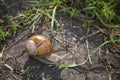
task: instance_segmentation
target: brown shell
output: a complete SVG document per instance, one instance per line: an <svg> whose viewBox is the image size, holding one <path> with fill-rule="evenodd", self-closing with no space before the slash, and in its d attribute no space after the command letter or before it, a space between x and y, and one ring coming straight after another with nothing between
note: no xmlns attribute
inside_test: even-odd
<svg viewBox="0 0 120 80"><path fill-rule="evenodd" d="M39 35L37 35L30 37L29 40L33 40L35 42L37 49L36 53L33 54L36 54L36 56L43 57L51 54L53 50L52 45L49 39L43 36Z"/></svg>

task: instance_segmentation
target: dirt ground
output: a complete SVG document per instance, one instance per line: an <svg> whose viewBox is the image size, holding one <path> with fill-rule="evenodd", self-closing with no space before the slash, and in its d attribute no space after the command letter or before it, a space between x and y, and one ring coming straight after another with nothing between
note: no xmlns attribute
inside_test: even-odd
<svg viewBox="0 0 120 80"><path fill-rule="evenodd" d="M7 67L5 67L1 70L2 74L1 73L2 80L9 80L7 79L14 80L108 80L111 73L111 70L106 70L108 69L107 66L109 66L107 60L111 60L111 64L116 67L119 67L119 63L117 59L115 58L112 59L113 56L110 56L109 52L107 55L105 48L98 49L100 50L96 53L96 55L91 58L91 65L89 60L85 65L83 65L72 68L63 68L61 69L57 67L59 66L53 65L49 65L41 62L33 58L29 57L27 53L22 54L25 49L24 46L25 41L31 36L30 33L31 30L29 30L29 33L25 36L23 37L23 35L26 33L27 33L27 26L25 29L21 30L19 35L14 39L8 40L8 45L10 46L11 44L9 43L13 43L19 40L16 44L9 49L3 54L7 54L8 55L3 58L4 63L8 65ZM52 42L54 50L54 53L59 55L61 56L65 54L71 54L66 57L65 58L62 63L66 63L72 64L74 63L79 64L83 62L87 57L90 53L90 52L100 45L103 41L102 39L102 35L99 32L93 35L90 34L92 34L99 30L96 28L93 29L89 31L89 32L83 28L81 23L79 21L73 20L72 20L66 15L61 14L58 18L60 25L61 26L56 26L56 29L54 30L55 38L52 38L51 33L49 29L50 28L49 23L47 24L40 24L36 25L36 29L34 30L34 34L38 34L43 35L49 38ZM91 36L87 38L85 38L85 35L89 35ZM22 36L23 38L21 40L21 38ZM9 65L10 69L8 68ZM2 70L4 69L5 71ZM7 73L8 75L5 74ZM88 49L87 47L88 45Z"/></svg>
<svg viewBox="0 0 120 80"><path fill-rule="evenodd" d="M14 37L8 38L10 39L6 41L8 47L4 48L6 49L4 53L2 58L0 58L1 62L0 73L0 80L120 80L120 59L115 57L108 51L107 50L107 46L103 46L105 47L99 49L93 57L92 57L83 65L71 68L60 68L56 65L52 65L46 64L28 56L28 55L25 51L24 55L23 53L25 49L24 42L31 36L37 34L43 35L49 38L53 44L54 52L52 52L61 56L66 54L70 54L64 58L61 62L61 63L70 64L79 64L83 62L87 57L90 53L92 51L98 47L99 45L103 43L103 36L100 31L98 27L94 26L91 26L89 30L82 27L84 26L80 21L76 20L73 20L70 18L65 14L58 14L57 21L58 19L59 25L55 26L54 33L54 38L52 35L50 29L50 22L46 22L40 21L36 24L35 29L33 34L31 34L31 29L29 29L30 25L17 32L18 33L17 37L13 38Z"/></svg>

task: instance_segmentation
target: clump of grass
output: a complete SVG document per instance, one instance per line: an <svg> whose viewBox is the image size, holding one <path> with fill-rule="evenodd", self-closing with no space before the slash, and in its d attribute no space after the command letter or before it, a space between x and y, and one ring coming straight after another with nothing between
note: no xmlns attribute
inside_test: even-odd
<svg viewBox="0 0 120 80"><path fill-rule="evenodd" d="M99 1L91 0L87 0L87 7L86 5L87 9L89 7L94 7L91 9L86 10L87 13L92 16L92 18L98 19L97 20L98 22L97 23L103 27L101 28L106 28L106 31L108 35L109 33L108 39L110 36L110 40L112 40L112 43L115 45L119 46L119 42L115 42L114 41L114 40L118 40L119 41L120 39L118 36L117 38L114 34L111 38L111 35L114 33L110 32L107 32L107 29L111 29L111 32L114 28L114 30L119 29L120 29L120 25L119 24L115 24L119 22L120 14L119 16L117 9L116 11L116 7L120 4L119 0L114 1L114 0L107 1L101 0L102 1L98 0Z"/></svg>
<svg viewBox="0 0 120 80"><path fill-rule="evenodd" d="M96 21L99 21L104 27L109 28L120 28L120 26L119 25L115 25L113 22L120 19L118 18L119 16L119 14L118 16L115 10L115 7L119 5L120 3L118 0L115 1L113 0L108 1L100 0L95 1L97 0L87 0L86 4L86 8L84 9L88 15L90 15L94 20L94 18L98 20Z"/></svg>
<svg viewBox="0 0 120 80"><path fill-rule="evenodd" d="M31 24L32 23L37 21L39 19L37 18L41 18L39 17L44 15L41 14L45 13L41 11L44 11L42 9L44 8L37 8L39 9L35 8L36 6L35 5L31 6L33 5L29 6L28 7L25 11L21 11L18 15L14 16L13 16L9 14L4 15L4 17L2 17L6 20L5 21L4 20L5 24L0 25L0 34L1 32L0 37L0 42L3 40L5 40L5 37L9 36L7 35L12 36L16 36L16 34L17 30L18 30L26 26ZM10 5L6 5L6 7L8 6ZM5 5L5 2L4 3Z"/></svg>
<svg viewBox="0 0 120 80"><path fill-rule="evenodd" d="M14 35L14 37L18 28L18 25L14 22L14 17L12 15L10 15L7 12L8 9L12 6L12 4L11 5L7 4L8 1L5 1L5 0L1 0L1 3L0 2L1 10L0 10L0 13L1 15L0 15L0 19L3 20L3 22L0 22L0 43L2 43L3 40L5 41L6 38L8 35L11 35L11 36ZM3 7L4 7L4 8ZM3 8L3 9L2 8Z"/></svg>
<svg viewBox="0 0 120 80"><path fill-rule="evenodd" d="M9 33L9 32L4 29L5 28L1 26L0 29L0 41L5 40L7 36Z"/></svg>

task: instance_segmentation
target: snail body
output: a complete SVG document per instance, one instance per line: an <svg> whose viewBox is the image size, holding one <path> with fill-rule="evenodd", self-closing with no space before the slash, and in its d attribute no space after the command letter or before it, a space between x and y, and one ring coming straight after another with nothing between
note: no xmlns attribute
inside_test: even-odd
<svg viewBox="0 0 120 80"><path fill-rule="evenodd" d="M36 35L31 37L26 41L25 46L26 50L29 55L35 58L40 60L41 61L47 63L51 63L49 64L54 63L55 63L59 61L61 58L61 57L57 55L52 53L53 52L53 48L51 43L49 39L43 36L39 35Z"/></svg>

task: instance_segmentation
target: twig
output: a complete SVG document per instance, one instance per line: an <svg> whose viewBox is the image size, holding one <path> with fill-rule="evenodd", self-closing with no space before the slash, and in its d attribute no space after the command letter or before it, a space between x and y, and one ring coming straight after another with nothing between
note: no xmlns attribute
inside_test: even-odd
<svg viewBox="0 0 120 80"><path fill-rule="evenodd" d="M111 78L111 73L109 73L108 76L109 80L113 80Z"/></svg>
<svg viewBox="0 0 120 80"><path fill-rule="evenodd" d="M68 53L66 54L61 57L62 59L71 54L72 53Z"/></svg>
<svg viewBox="0 0 120 80"><path fill-rule="evenodd" d="M5 49L5 50L9 50L11 48L16 44L22 39L29 33L29 30L26 30L28 31L24 34L22 34L22 36L17 40Z"/></svg>
<svg viewBox="0 0 120 80"><path fill-rule="evenodd" d="M100 27L96 25L94 25L95 27L103 33L105 33L103 29Z"/></svg>
<svg viewBox="0 0 120 80"><path fill-rule="evenodd" d="M56 41L59 41L57 42L62 43L62 41L61 41L56 37L54 37Z"/></svg>
<svg viewBox="0 0 120 80"><path fill-rule="evenodd" d="M86 40L86 46L88 57L89 63L92 64L92 60L91 60L89 47L88 40Z"/></svg>
<svg viewBox="0 0 120 80"><path fill-rule="evenodd" d="M35 28L35 24L34 26L33 24L32 33L34 33Z"/></svg>
<svg viewBox="0 0 120 80"><path fill-rule="evenodd" d="M5 64L3 65L12 71L10 72L13 72L13 68L7 64Z"/></svg>
<svg viewBox="0 0 120 80"><path fill-rule="evenodd" d="M115 71L117 70L113 71L112 70L111 74L116 74L114 73L119 74L120 74L120 70Z"/></svg>
<svg viewBox="0 0 120 80"><path fill-rule="evenodd" d="M63 42L62 44L62 41L56 37L54 37L55 40L61 44L61 45L66 46Z"/></svg>
<svg viewBox="0 0 120 80"><path fill-rule="evenodd" d="M5 45L4 44L2 51L0 53L0 57L4 56L3 55L3 53L5 49Z"/></svg>
<svg viewBox="0 0 120 80"><path fill-rule="evenodd" d="M57 41L63 45L65 46L65 44L63 43L64 42L74 45L74 43L66 41L67 40L62 40L64 41L62 42L61 40L56 37L54 37L56 41Z"/></svg>
<svg viewBox="0 0 120 80"><path fill-rule="evenodd" d="M18 80L16 76L12 73L10 74L16 79L14 80Z"/></svg>
<svg viewBox="0 0 120 80"><path fill-rule="evenodd" d="M45 80L44 73L42 73L42 80Z"/></svg>
<svg viewBox="0 0 120 80"><path fill-rule="evenodd" d="M27 50L23 50L21 54L15 57L19 57L23 56L26 51Z"/></svg>
<svg viewBox="0 0 120 80"><path fill-rule="evenodd" d="M97 31L92 33L79 39L81 41L88 38L101 32L101 30L99 30Z"/></svg>
<svg viewBox="0 0 120 80"><path fill-rule="evenodd" d="M86 47L88 58L89 63L92 64L92 61L90 55L89 44L87 38L85 41ZM87 36L90 31L90 28L88 27L86 35Z"/></svg>

